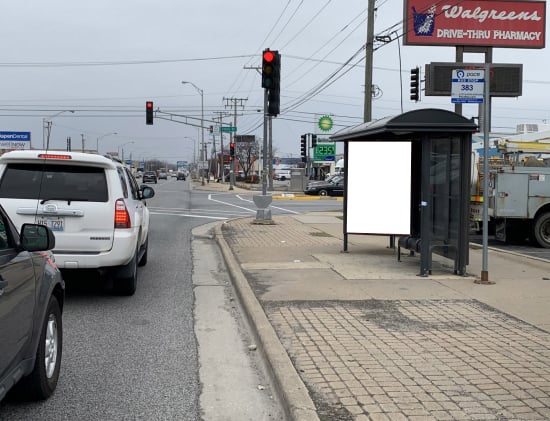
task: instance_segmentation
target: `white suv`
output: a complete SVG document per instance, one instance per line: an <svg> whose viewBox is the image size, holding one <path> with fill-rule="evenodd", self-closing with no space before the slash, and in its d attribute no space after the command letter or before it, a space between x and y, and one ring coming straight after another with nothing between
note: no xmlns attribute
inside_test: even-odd
<svg viewBox="0 0 550 421"><path fill-rule="evenodd" d="M111 157L85 153L58 151L25 150L8 152L0 157L0 197L6 210L19 229L26 222L39 223L49 226L55 233L56 243L53 251L57 266L62 269L92 269L107 270L113 278L118 292L125 295L131 295L136 291L137 267L145 265L147 260L149 221L149 213L144 200L155 196L152 187L138 185L130 170L119 161Z"/></svg>

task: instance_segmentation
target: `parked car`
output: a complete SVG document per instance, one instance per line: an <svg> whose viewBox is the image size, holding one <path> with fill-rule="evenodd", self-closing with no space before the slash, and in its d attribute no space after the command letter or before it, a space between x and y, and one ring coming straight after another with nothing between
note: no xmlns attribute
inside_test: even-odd
<svg viewBox="0 0 550 421"><path fill-rule="evenodd" d="M344 196L344 176L339 176L334 178L328 182L321 182L314 184L308 184L305 188L304 193L309 195L330 196Z"/></svg>
<svg viewBox="0 0 550 421"><path fill-rule="evenodd" d="M145 185L138 185L129 168L115 158L79 152L52 152L33 150L20 150L6 153L0 157L0 197L5 208L18 228L25 223L39 223L49 227L56 233L56 246L53 250L57 265L63 270L96 269L109 274L114 279L114 287L120 294L131 295L135 292L137 283L137 267L147 264L149 224L149 211L144 200L154 196L154 189Z"/></svg>
<svg viewBox="0 0 550 421"><path fill-rule="evenodd" d="M168 178L168 173L167 173L163 171L160 171L158 175L158 179L163 179L167 180Z"/></svg>
<svg viewBox="0 0 550 421"><path fill-rule="evenodd" d="M155 171L145 171L142 179L143 183L151 182L152 183L154 182L156 185L157 181L157 176Z"/></svg>
<svg viewBox="0 0 550 421"><path fill-rule="evenodd" d="M184 181L186 180L186 176L184 172L182 171L178 171L177 174L176 179L179 180L184 180Z"/></svg>
<svg viewBox="0 0 550 421"><path fill-rule="evenodd" d="M336 174L331 174L333 175L329 175L323 180L312 180L307 182L306 188L313 185L327 183L331 181L337 177L341 177L340 175Z"/></svg>
<svg viewBox="0 0 550 421"><path fill-rule="evenodd" d="M26 399L38 400L48 398L56 388L60 371L62 351L62 314L64 303L65 286L59 270L54 262L51 250L55 245L54 233L46 226L35 224L23 224L20 234L2 206L0 206L0 402L10 390Z"/></svg>

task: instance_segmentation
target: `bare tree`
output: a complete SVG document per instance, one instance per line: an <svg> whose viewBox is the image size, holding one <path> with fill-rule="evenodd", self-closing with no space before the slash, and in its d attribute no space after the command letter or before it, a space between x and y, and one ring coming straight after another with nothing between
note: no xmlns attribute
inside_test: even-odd
<svg viewBox="0 0 550 421"><path fill-rule="evenodd" d="M240 142L236 143L236 150L235 152L239 168L244 174L244 178L246 179L253 173L254 163L258 159L259 151L259 144L255 141L244 142Z"/></svg>

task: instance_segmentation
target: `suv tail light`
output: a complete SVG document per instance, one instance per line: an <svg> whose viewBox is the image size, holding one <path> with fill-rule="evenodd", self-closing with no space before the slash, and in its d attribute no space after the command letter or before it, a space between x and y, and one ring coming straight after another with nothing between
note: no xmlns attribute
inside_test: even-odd
<svg viewBox="0 0 550 421"><path fill-rule="evenodd" d="M115 204L114 228L131 228L131 223L130 216L125 205L124 200L118 199Z"/></svg>

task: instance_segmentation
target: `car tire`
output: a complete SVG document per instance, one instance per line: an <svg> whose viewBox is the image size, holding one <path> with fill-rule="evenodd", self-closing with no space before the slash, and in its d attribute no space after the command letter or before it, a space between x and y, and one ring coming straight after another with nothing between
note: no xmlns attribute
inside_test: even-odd
<svg viewBox="0 0 550 421"><path fill-rule="evenodd" d="M327 196L328 194L327 190L322 189L322 190L319 191L319 196Z"/></svg>
<svg viewBox="0 0 550 421"><path fill-rule="evenodd" d="M16 385L13 391L14 395L18 398L28 400L43 400L49 397L53 393L56 388L59 376L61 363L63 338L62 331L62 318L60 306L55 296L51 296L48 305L42 325L39 341L36 353L33 371Z"/></svg>
<svg viewBox="0 0 550 421"><path fill-rule="evenodd" d="M136 247L136 251L131 261L126 265L120 268L114 280L114 289L119 295L130 296L134 294L136 290L137 286L137 278L138 256L138 251ZM121 272L124 275L120 275Z"/></svg>
<svg viewBox="0 0 550 421"><path fill-rule="evenodd" d="M142 248L144 250L142 255L138 263L138 266L142 267L146 265L147 264L148 256L148 238L147 238Z"/></svg>

